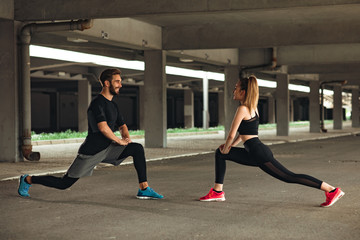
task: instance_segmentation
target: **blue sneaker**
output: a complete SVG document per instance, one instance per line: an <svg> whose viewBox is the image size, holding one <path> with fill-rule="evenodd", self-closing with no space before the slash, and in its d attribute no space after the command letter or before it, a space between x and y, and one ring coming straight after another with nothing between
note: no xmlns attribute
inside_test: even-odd
<svg viewBox="0 0 360 240"><path fill-rule="evenodd" d="M29 175L25 174L27 175L22 175L19 180L18 194L21 196L26 197L30 197L29 192L28 194L29 189L31 186L31 184L26 183L25 180L25 178Z"/></svg>
<svg viewBox="0 0 360 240"><path fill-rule="evenodd" d="M138 192L137 196L135 196L139 199L162 199L163 197L163 196L155 192L152 188L148 187L144 190L139 189Z"/></svg>

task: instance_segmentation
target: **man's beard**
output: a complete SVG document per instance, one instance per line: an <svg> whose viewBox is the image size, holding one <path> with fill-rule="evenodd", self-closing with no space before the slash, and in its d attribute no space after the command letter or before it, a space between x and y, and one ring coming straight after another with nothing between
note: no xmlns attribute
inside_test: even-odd
<svg viewBox="0 0 360 240"><path fill-rule="evenodd" d="M114 87L111 83L110 87L109 92L110 90L110 93L114 96L119 94L119 92L116 92Z"/></svg>

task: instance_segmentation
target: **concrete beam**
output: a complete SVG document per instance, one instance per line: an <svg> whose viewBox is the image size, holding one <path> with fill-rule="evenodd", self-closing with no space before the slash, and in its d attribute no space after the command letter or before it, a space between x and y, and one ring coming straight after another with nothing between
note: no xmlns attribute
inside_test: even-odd
<svg viewBox="0 0 360 240"><path fill-rule="evenodd" d="M94 26L86 31L64 32L58 33L60 32L53 33L53 35L76 38L88 40L94 42L108 45L139 49L161 49L161 28L157 26L141 22L133 19L126 18L124 19L100 19L94 20ZM206 49L202 50L178 50L168 51L166 55L185 59L189 59L206 63L218 65L232 64L234 65L238 64L238 49ZM44 44L44 40L42 40L40 35L35 41ZM108 38L104 39L101 35L105 33L107 34ZM48 44L57 40L55 37ZM116 49L112 49L113 53L116 52ZM103 54L109 56L105 51ZM47 35L45 39L50 38ZM100 47L99 51L104 49ZM84 51L83 47L80 51ZM78 46L74 50L75 52ZM90 52L87 49L86 52Z"/></svg>
<svg viewBox="0 0 360 240"><path fill-rule="evenodd" d="M319 81L319 75L317 74L294 74L290 75L290 80L297 80L310 81L308 82L315 81Z"/></svg>
<svg viewBox="0 0 360 240"><path fill-rule="evenodd" d="M239 64L239 56L238 49L204 49L202 50L181 50L169 51L168 50L167 55L177 57L179 57L179 59L190 59L203 62L216 64L220 64L224 65L229 64L235 65Z"/></svg>
<svg viewBox="0 0 360 240"><path fill-rule="evenodd" d="M351 44L337 44L315 45L287 46L277 47L277 66L285 65L289 65L288 73L291 74L314 73L320 73L332 71L339 72L345 72L354 71L355 69L359 69L360 63L360 44L356 43ZM269 64L271 60L271 48L252 48L248 49L239 49L239 62L245 66L251 66Z"/></svg>
<svg viewBox="0 0 360 240"><path fill-rule="evenodd" d="M36 33L32 39L32 44L58 48L75 51L84 52L92 54L103 55L111 57L118 57L132 60L136 57L135 54L127 49L139 49L143 50L148 49L161 49L161 27L136 20L128 18L124 18L122 19L95 19L93 22L93 27L84 31L60 31L54 32ZM88 42L74 44L70 39L80 39Z"/></svg>
<svg viewBox="0 0 360 240"><path fill-rule="evenodd" d="M348 85L360 85L359 74L355 73L337 73L331 74L333 73L328 73L326 74L319 74L319 77L320 81L327 81L342 80L346 80L348 81Z"/></svg>
<svg viewBox="0 0 360 240"><path fill-rule="evenodd" d="M2 0L0 6L0 20L1 18L4 19L13 20L14 18L14 0Z"/></svg>
<svg viewBox="0 0 360 240"><path fill-rule="evenodd" d="M261 65L270 64L272 59L272 49L270 48L252 48L248 49L239 49L239 62L244 66L254 66Z"/></svg>
<svg viewBox="0 0 360 240"><path fill-rule="evenodd" d="M54 70L58 69L60 71L64 71L72 73L80 73L84 74L88 73L89 69L87 65L85 64L77 63L58 60L41 58L35 57L31 57L31 64L30 69L31 71L44 70ZM83 65L85 66L80 66Z"/></svg>
<svg viewBox="0 0 360 240"><path fill-rule="evenodd" d="M55 33L59 35L64 35L68 37L79 38L83 38L87 40L109 45L125 47L139 49L161 49L162 45L161 34L161 27L150 24L133 19L127 18L121 19L96 19L93 23L93 27L85 31L74 31L62 33Z"/></svg>
<svg viewBox="0 0 360 240"><path fill-rule="evenodd" d="M81 33L74 33L78 35L75 35L71 32L44 32L40 33L37 33L33 35L31 40L31 44L36 45L55 48L60 48L66 50L86 53L104 56L119 58L129 60L139 60L138 51L129 49L128 47L122 47L120 42L114 42L112 41L108 42L103 39L101 33L99 35L96 41L88 39L86 35L81 35ZM107 35L113 36L113 34L111 33ZM124 43L125 46L129 44ZM143 57L141 55L141 60Z"/></svg>
<svg viewBox="0 0 360 240"><path fill-rule="evenodd" d="M319 45L297 46L285 46L277 48L277 54L278 64L281 65L285 64L288 65L304 65L323 64L356 63L360 63L360 43L352 43L350 44L333 44ZM341 31L331 35L336 35L340 38L343 38L342 34ZM343 41L346 42L347 40Z"/></svg>
<svg viewBox="0 0 360 240"><path fill-rule="evenodd" d="M332 44L355 43L360 42L360 36L357 32L360 27L360 16L359 19L349 21L315 22L307 22L296 24L290 21L286 22L283 18L280 24L264 17L263 22L250 24L247 22L232 22L226 23L226 27L224 27L224 22L195 25L189 25L176 27L172 26L163 28L163 49L167 50L180 49L201 49L224 48L256 48L263 47L299 45L320 44Z"/></svg>
<svg viewBox="0 0 360 240"><path fill-rule="evenodd" d="M360 73L360 63L344 63L342 64L314 64L310 65L306 64L307 65L301 65L289 66L288 68L289 74L297 74L301 73L306 74L312 74L316 73L317 74L321 74L326 73L324 74L333 73L356 73L358 76Z"/></svg>
<svg viewBox="0 0 360 240"><path fill-rule="evenodd" d="M36 35L33 40L41 45L46 44L43 39L47 39L47 45L60 41L58 36L62 36L64 40L61 44L70 44L66 39L67 37L85 39L90 41L90 43L99 43L105 46L123 47L139 49L160 49L162 44L161 35L161 28L157 26L126 18L127 19L99 19L94 21L94 27L86 31L58 32L52 34L57 37ZM325 45L277 47L277 65L290 65L291 68L289 73L317 73L317 69L316 65L320 65L319 71L325 71L328 65L330 70L333 66L340 71L343 69L351 69L360 63L360 44L329 44ZM237 55L238 49L215 49L193 50L183 50L167 51L169 56L179 57L191 59L212 64L232 64L237 65L240 61L243 66L248 66L268 64L271 62L271 48L253 48L249 49L240 49ZM107 53L102 46L97 49L105 55L111 53L116 55L116 49L108 49ZM78 45L73 47L75 51L80 48ZM349 67L341 68L345 64L350 64ZM97 48L89 45L88 49L95 49ZM86 48L83 47L79 49L83 52ZM303 65L307 67L302 69ZM103 35L107 36L105 39ZM137 29L137 31L132 30Z"/></svg>
<svg viewBox="0 0 360 240"><path fill-rule="evenodd" d="M84 81L88 79L81 74L79 74L73 75L67 72L55 72L49 71L49 74L45 74L47 73L43 71L37 71L30 74L31 79L32 78L42 79L51 80L56 80L75 81Z"/></svg>
<svg viewBox="0 0 360 240"><path fill-rule="evenodd" d="M235 12L260 10L267 11L288 8L322 7L331 6L337 6L360 3L360 1L350 0L337 0L335 4L333 0L319 0L315 1L309 0L297 1L279 0L261 1L257 2L255 1L239 0L235 1L229 0L197 0L199 1L185 0L181 1L175 0L168 0L163 4L156 1L140 0L135 1L125 0L104 0L100 2L97 0L58 1L38 0L29 1L27 0L15 0L15 18L22 21L55 20L97 18L102 18L129 17L153 15L164 15L204 13L213 13L237 11ZM306 10L301 11L306 12Z"/></svg>

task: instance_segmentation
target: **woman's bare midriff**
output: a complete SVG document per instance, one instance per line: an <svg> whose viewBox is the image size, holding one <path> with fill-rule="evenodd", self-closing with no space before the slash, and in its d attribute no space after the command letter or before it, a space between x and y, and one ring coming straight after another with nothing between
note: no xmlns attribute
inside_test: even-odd
<svg viewBox="0 0 360 240"><path fill-rule="evenodd" d="M241 137L240 137L243 143L244 143L248 140L253 138L257 138L259 136L257 135L241 135Z"/></svg>

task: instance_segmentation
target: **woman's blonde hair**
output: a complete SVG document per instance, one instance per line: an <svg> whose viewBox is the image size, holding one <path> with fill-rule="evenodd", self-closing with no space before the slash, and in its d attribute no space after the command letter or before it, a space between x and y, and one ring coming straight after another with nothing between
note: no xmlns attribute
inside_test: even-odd
<svg viewBox="0 0 360 240"><path fill-rule="evenodd" d="M252 75L247 78L241 78L240 80L240 84L241 90L245 90L246 91L245 95L245 99L243 103L242 101L242 105L244 105L249 108L250 111L258 109L257 108L259 96L259 89L256 77L253 75Z"/></svg>

